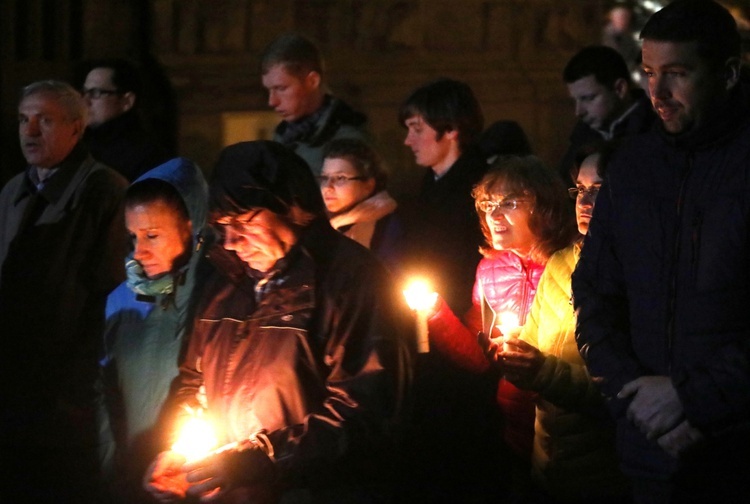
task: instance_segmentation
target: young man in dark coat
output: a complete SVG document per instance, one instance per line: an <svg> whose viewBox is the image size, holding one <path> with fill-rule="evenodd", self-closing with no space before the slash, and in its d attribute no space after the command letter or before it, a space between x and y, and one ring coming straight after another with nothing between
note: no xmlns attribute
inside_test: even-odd
<svg viewBox="0 0 750 504"><path fill-rule="evenodd" d="M589 46L576 53L567 64L563 72L563 77L571 97L575 103L575 114L578 120L570 136L570 144L559 166L559 173L565 183L572 187L570 174L577 151L585 145L606 140L618 139L644 132L651 128L656 118L650 102L645 92L633 83L626 62L616 50L605 46Z"/></svg>
<svg viewBox="0 0 750 504"><path fill-rule="evenodd" d="M633 479L636 502L742 502L750 490L748 454L750 447L750 322L747 310L750 250L750 107L741 89L739 62L740 40L732 15L712 0L676 0L650 18L643 30L643 68L647 76L652 103L660 118L657 129L632 139L615 153L599 196L578 267L573 277L573 293L578 316L577 342L591 374L598 380L616 418L622 469Z"/></svg>
<svg viewBox="0 0 750 504"><path fill-rule="evenodd" d="M320 52L313 42L295 33L279 36L266 47L261 58L262 83L268 92L268 103L282 119L274 132L273 140L288 147L305 160L314 174L319 176L323 163L323 149L332 139L353 138L367 141L369 137L365 129L366 116L350 107L347 103L328 92L324 78L324 63Z"/></svg>

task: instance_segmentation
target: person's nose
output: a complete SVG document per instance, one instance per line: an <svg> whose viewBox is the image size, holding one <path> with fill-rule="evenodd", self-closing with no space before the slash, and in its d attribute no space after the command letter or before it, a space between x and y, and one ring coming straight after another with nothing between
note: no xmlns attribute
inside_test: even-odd
<svg viewBox="0 0 750 504"><path fill-rule="evenodd" d="M649 86L649 91L651 96L657 99L666 99L671 97L671 92L667 80L661 76L655 75L650 77L648 82Z"/></svg>
<svg viewBox="0 0 750 504"><path fill-rule="evenodd" d="M269 90L268 100L268 104L271 108L275 108L279 105L280 101L275 91L271 90L270 92Z"/></svg>
<svg viewBox="0 0 750 504"><path fill-rule="evenodd" d="M237 250L238 233L230 226L226 226L224 229L225 234L224 241L224 248L231 251L233 250Z"/></svg>
<svg viewBox="0 0 750 504"><path fill-rule="evenodd" d="M40 135L40 131L39 124L38 120L34 118L29 118L26 122L22 123L21 122L20 133L25 136L35 137Z"/></svg>
<svg viewBox="0 0 750 504"><path fill-rule="evenodd" d="M577 118L581 118L585 116L586 111L583 105L580 101L576 101L575 108L575 114Z"/></svg>
<svg viewBox="0 0 750 504"><path fill-rule="evenodd" d="M141 240L134 240L134 250L133 257L136 261L141 262L145 259L150 255L150 250L148 246Z"/></svg>
<svg viewBox="0 0 750 504"><path fill-rule="evenodd" d="M411 147L413 143L413 140L411 132L408 132L404 140L404 145Z"/></svg>

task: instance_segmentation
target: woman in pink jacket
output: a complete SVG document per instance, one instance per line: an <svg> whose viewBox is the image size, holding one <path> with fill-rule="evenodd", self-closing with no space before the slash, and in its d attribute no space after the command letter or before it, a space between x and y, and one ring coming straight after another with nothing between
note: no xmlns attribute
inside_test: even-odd
<svg viewBox="0 0 750 504"><path fill-rule="evenodd" d="M491 375L490 365L477 341L477 334L482 331L498 336L498 325L509 317L517 319L512 325L521 326L530 310L538 282L547 260L552 253L570 244L577 235L573 209L569 203L562 181L535 156L499 158L474 190L475 205L487 244L481 251L485 257L478 264L471 308L460 319L444 302L439 301L434 314L428 321L431 352L439 354L447 364L459 369L468 377L472 375ZM513 476L526 477L534 432L534 406L532 397L501 378L497 383L495 399L503 420L497 427L508 450L503 450L506 465L512 459ZM495 474L498 479L512 478L507 474ZM476 418L477 425L485 420ZM493 315L495 322L489 322Z"/></svg>

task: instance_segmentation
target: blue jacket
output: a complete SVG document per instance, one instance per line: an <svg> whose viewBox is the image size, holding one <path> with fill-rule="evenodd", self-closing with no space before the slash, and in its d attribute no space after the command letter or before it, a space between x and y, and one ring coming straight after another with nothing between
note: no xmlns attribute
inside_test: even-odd
<svg viewBox="0 0 750 504"><path fill-rule="evenodd" d="M105 474L116 469L118 478L132 476L135 480L133 484L139 486L140 472L162 446L156 427L172 381L178 373L178 361L188 321L191 293L196 282L199 261L202 256L202 246L207 215L207 186L203 175L196 165L184 158L175 158L144 174L137 181L152 178L161 179L173 185L183 197L193 226L193 252L188 264L177 273L165 279L171 288L163 289L164 280L151 281L144 276L139 266L132 258L132 251L126 259L129 279L118 286L108 297L106 308L106 322L104 338L104 357L101 362L104 388L102 397L108 411L100 410L100 440Z"/></svg>
<svg viewBox="0 0 750 504"><path fill-rule="evenodd" d="M575 304L579 311L577 342L592 376L604 378L601 387L617 419L619 448L624 469L632 475L662 479L687 469L692 474L733 471L748 465L735 463L748 458L731 455L748 444L748 430L737 430L750 422L750 312L747 308L750 280L750 119L748 105L736 91L729 102L698 130L672 137L659 128L632 139L615 154L598 198L595 211L572 284ZM615 398L622 385L643 375L669 376L678 393L688 422L708 436L707 443L679 461L666 454L655 442L649 442L625 416L628 401Z"/></svg>

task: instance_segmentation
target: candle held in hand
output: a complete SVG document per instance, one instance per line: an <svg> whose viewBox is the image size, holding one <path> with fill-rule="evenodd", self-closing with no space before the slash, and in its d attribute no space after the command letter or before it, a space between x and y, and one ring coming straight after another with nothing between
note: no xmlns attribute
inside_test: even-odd
<svg viewBox="0 0 750 504"><path fill-rule="evenodd" d="M422 279L413 279L407 286L403 293L410 308L415 311L416 317L417 343L417 351L421 353L425 353L429 352L428 317L437 300L437 293L432 290L428 282Z"/></svg>

